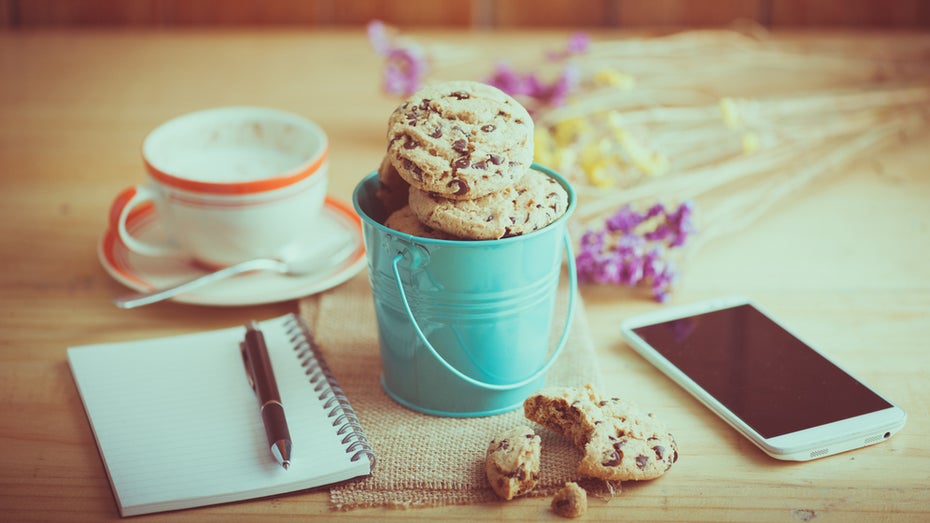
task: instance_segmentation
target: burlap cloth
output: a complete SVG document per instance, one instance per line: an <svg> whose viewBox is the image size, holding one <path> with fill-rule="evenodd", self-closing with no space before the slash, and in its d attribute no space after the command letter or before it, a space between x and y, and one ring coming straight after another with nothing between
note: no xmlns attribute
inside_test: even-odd
<svg viewBox="0 0 930 523"><path fill-rule="evenodd" d="M330 488L331 508L343 510L374 506L411 507L477 503L498 499L488 485L484 470L484 459L487 447L493 435L522 423L534 426L524 418L522 409L495 416L471 418L447 418L425 415L400 406L386 395L380 385L381 366L373 303L367 273L363 272L337 288L300 301L300 314L308 322L334 375L354 408L377 456L377 467L370 477L335 485ZM576 308L566 348L547 375L547 385L600 385L595 356L583 305L576 295ZM533 495L549 495L569 481L580 481L574 470L582 454L566 440L547 430L537 427L542 440L540 480ZM554 340L564 325L568 291L562 285L553 322Z"/></svg>

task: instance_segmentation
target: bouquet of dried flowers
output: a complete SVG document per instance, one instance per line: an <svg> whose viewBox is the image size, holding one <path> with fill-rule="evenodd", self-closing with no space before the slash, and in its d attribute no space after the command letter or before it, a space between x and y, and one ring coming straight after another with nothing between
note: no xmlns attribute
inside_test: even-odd
<svg viewBox="0 0 930 523"><path fill-rule="evenodd" d="M851 47L781 42L760 31L687 31L666 36L595 41L583 32L569 35L563 48L544 52L534 70L521 73L498 56L484 81L514 96L530 110L536 122L535 160L562 172L573 184L580 200L572 225L577 241L577 268L580 281L648 287L656 300L666 301L677 277L676 260L711 240L747 226L782 199L814 180L882 147L927 129L930 117L930 50L926 47L857 46ZM401 96L413 93L450 50L437 44L424 45L375 20L367 28L372 48L384 58L384 92ZM461 59L490 61L489 57L469 56Z"/></svg>

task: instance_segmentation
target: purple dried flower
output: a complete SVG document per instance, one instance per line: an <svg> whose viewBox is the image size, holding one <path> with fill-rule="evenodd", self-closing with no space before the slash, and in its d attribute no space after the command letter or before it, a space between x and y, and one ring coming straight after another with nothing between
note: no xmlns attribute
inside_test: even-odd
<svg viewBox="0 0 930 523"><path fill-rule="evenodd" d="M670 227L665 223L659 225L653 230L645 233L644 236L647 240L659 242L664 241L672 235L672 231Z"/></svg>
<svg viewBox="0 0 930 523"><path fill-rule="evenodd" d="M580 83L580 73L577 67L572 64L568 64L563 69L562 73L556 81L550 86L537 95L537 98L543 99L549 105L555 107L563 105L566 101L570 92Z"/></svg>
<svg viewBox="0 0 930 523"><path fill-rule="evenodd" d="M366 30L368 39L371 46L378 55L385 56L389 53L392 48L392 44L388 35L386 27L384 23L378 20L372 20L367 26Z"/></svg>
<svg viewBox="0 0 930 523"><path fill-rule="evenodd" d="M664 205L660 203L656 203L648 209L645 215L645 219L650 219L665 213L665 209Z"/></svg>
<svg viewBox="0 0 930 523"><path fill-rule="evenodd" d="M383 82L384 89L387 94L409 96L418 90L428 70L428 64L420 49L412 47L401 47L392 49L386 57Z"/></svg>
<svg viewBox="0 0 930 523"><path fill-rule="evenodd" d="M568 44L568 51L572 54L580 54L585 52L589 49L591 40L590 36L586 33L582 32L575 32L570 36Z"/></svg>
<svg viewBox="0 0 930 523"><path fill-rule="evenodd" d="M621 232L626 233L631 231L643 221L645 217L633 210L631 205L627 204L620 208L617 212L606 219L605 223L607 231L614 232Z"/></svg>
<svg viewBox="0 0 930 523"><path fill-rule="evenodd" d="M580 281L633 286L643 283L649 285L654 299L661 302L666 301L677 278L677 269L669 258L673 250L682 247L694 230L693 220L694 204L688 200L670 212L661 204L653 205L642 214L627 204L606 219L601 229L586 231L581 239L579 252L576 257L576 269Z"/></svg>
<svg viewBox="0 0 930 523"><path fill-rule="evenodd" d="M550 51L546 53L546 57L551 61L556 61L565 59L578 54L582 54L588 51L591 40L589 34L582 32L576 32L569 36L565 49L557 51Z"/></svg>
<svg viewBox="0 0 930 523"><path fill-rule="evenodd" d="M423 49L414 43L398 44L389 34L387 26L380 21L374 20L367 25L367 34L369 42L375 52L384 58L383 85L384 91L389 94L407 96L414 93L420 86L429 70L429 63Z"/></svg>
<svg viewBox="0 0 930 523"><path fill-rule="evenodd" d="M537 75L532 73L522 74L513 69L508 63L498 62L493 73L484 82L500 89L513 97L526 97L542 105L559 106L564 104L569 93L578 85L580 78L580 73L574 65L566 65L560 76L549 85L540 80Z"/></svg>
<svg viewBox="0 0 930 523"><path fill-rule="evenodd" d="M539 81L532 75L522 75L515 70L507 62L498 62L492 75L485 81L490 85L494 86L512 96L525 95L530 95L533 91L533 85Z"/></svg>
<svg viewBox="0 0 930 523"><path fill-rule="evenodd" d="M661 272L651 279L651 289L654 299L659 302L666 302L670 294L671 287L677 279L677 272L673 263L669 261Z"/></svg>
<svg viewBox="0 0 930 523"><path fill-rule="evenodd" d="M671 247L678 247L684 245L687 241L688 237L696 231L693 221L694 207L694 203L690 200L682 203L675 212L668 216L668 222L671 229L673 238L669 245Z"/></svg>

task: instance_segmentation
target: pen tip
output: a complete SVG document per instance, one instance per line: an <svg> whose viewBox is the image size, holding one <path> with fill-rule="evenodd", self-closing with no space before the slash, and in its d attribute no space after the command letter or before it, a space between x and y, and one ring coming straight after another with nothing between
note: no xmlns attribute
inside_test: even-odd
<svg viewBox="0 0 930 523"><path fill-rule="evenodd" d="M288 461L284 461L282 464L283 468L286 470L288 470L290 465L290 462Z"/></svg>

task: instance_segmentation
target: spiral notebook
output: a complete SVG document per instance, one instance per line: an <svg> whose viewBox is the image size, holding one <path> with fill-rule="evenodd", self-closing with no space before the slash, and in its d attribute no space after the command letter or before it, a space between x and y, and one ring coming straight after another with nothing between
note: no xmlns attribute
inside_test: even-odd
<svg viewBox="0 0 930 523"><path fill-rule="evenodd" d="M292 314L259 323L264 335L294 444L290 468L286 471L270 453L256 398L248 380L239 347L245 332L245 326L165 338L68 348L69 361L122 517L249 499L317 487L372 473L376 459L355 413L327 367L304 322Z"/></svg>

